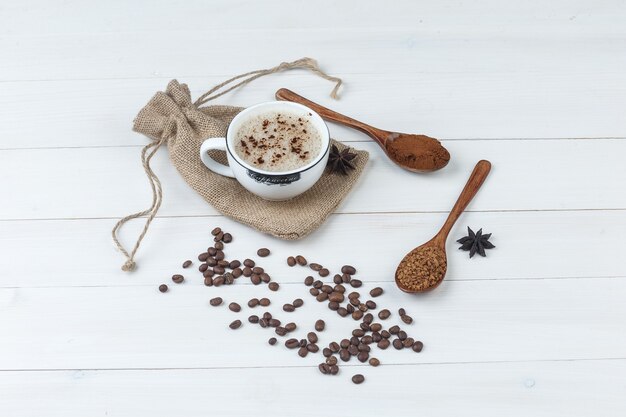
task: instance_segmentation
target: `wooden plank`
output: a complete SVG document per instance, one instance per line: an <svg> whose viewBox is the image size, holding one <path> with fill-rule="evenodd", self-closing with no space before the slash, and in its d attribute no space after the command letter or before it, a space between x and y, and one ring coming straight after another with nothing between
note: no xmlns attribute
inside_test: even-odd
<svg viewBox="0 0 626 417"><path fill-rule="evenodd" d="M285 259L290 254L301 254L336 271L345 263L351 263L361 271L361 279L367 282L391 282L396 267L403 255L413 247L429 239L446 215L442 213L428 214L412 214L333 215L321 229L304 240L286 241L251 233L247 227L222 217L178 218L160 218L155 220L136 258L139 268L130 275L119 270L124 258L113 247L110 235L114 220L25 221L0 222L0 245L3 249L0 268L5 279L0 282L1 287L126 286L153 286L175 273L184 272L188 279L188 285L202 286L196 256L212 243L208 232L218 224L236 237L225 253L229 259L243 259L254 256L258 247L269 247L274 254L263 260L264 267L282 282L301 282L310 271L286 267ZM621 259L621 246L611 242L619 242L626 233L623 211L585 212L523 212L465 213L452 233L448 245L449 268L446 280L540 279L547 278L608 277L626 277L626 263L616 261ZM467 224L493 233L492 242L498 247L483 258L469 260L466 252L458 251L455 240L463 235ZM139 222L128 226L122 234L122 239L128 246L143 224ZM194 266L185 272L179 267L186 258L194 260ZM34 263L44 268L30 267Z"/></svg>
<svg viewBox="0 0 626 417"><path fill-rule="evenodd" d="M429 175L416 175L400 169L387 160L373 142L358 143L353 146L369 151L371 158L363 175L346 201L338 208L337 212L430 211L448 212L475 164L480 159L490 159L494 167L490 177L469 210L514 210L607 209L626 209L626 195L622 191L626 178L626 167L622 157L626 152L626 141L618 140L534 141L531 147L527 141L446 141L445 145L454 157L445 169ZM119 217L146 207L152 198L139 159L139 148L83 148L79 149L0 150L0 178L6 179L0 183L0 195L12 197L8 204L0 205L0 219L82 218L89 217ZM153 168L164 184L164 201L159 216L182 216L216 214L215 210L189 188L175 170L162 149L153 161Z"/></svg>
<svg viewBox="0 0 626 417"><path fill-rule="evenodd" d="M266 310L247 308L246 301L253 297L269 297L273 304L266 309L284 322L293 321L300 325L293 337L301 338L311 329L315 320L322 317L327 323L327 329L320 333L320 345L349 336L356 323L350 318L341 318L323 304L314 301L303 284L284 284L275 294L264 287L245 285L215 288L172 284L170 293L162 294L156 289L162 278L153 277L153 285L138 287L5 288L0 290L0 333L6 335L0 348L0 370L48 369L178 368L203 367L314 366L320 362L321 353L302 358L282 345L270 346L266 342L273 332L245 322L243 327L235 331L228 329L228 323ZM624 358L626 333L622 331L626 307L623 301L626 279L607 279L505 280L444 282L436 292L417 297L394 290L389 282L381 284L386 293L377 299L378 306L390 308L395 315L383 324L398 324L397 307L404 307L416 319L412 325L404 326L408 334L424 342L423 352L372 349L372 353L388 364ZM210 307L207 302L214 296L222 296L227 304L235 300L245 308L239 313L232 313L226 306ZM293 313L284 313L280 306L299 297L305 299L305 305ZM374 285L364 285L359 291L364 294Z"/></svg>
<svg viewBox="0 0 626 417"><path fill-rule="evenodd" d="M573 70L566 73L539 74L526 72L504 73L439 73L382 75L340 74L347 82L340 101L331 100L327 95L332 86L326 81L302 72L287 73L258 80L239 91L219 99L217 103L245 106L273 99L273 94L279 87L288 87L323 104L378 126L399 131L424 133L443 139L492 138L525 138L626 137L626 129L622 120L622 109L626 107L626 86L624 72L588 73ZM0 107L4 116L13 122L0 125L0 148L113 146L118 145L128 146L141 144L144 138L131 131L133 118L155 92L164 90L169 80L161 78L146 79L49 81L17 82L0 83ZM179 79L188 83L194 98L224 80L226 76ZM363 141L366 137L360 133L331 124L331 134L344 141Z"/></svg>
<svg viewBox="0 0 626 417"><path fill-rule="evenodd" d="M196 416L212 415L227 416L248 416L252 414L290 417L294 415L311 416L328 415L329 409L338 416L378 416L388 414L390 409L397 415L457 416L462 407L484 417L517 416L546 416L565 415L575 417L622 415L626 412L622 394L626 388L623 376L626 371L626 360L596 361L429 365L425 366L381 366L377 368L344 368L337 377L325 377L318 374L316 369L306 368L139 371L120 371L0 372L0 413L14 417L109 415L119 417L149 414L156 417L177 415ZM368 378L364 384L356 386L349 382L350 375L360 371ZM31 401L36 391L37 401Z"/></svg>
<svg viewBox="0 0 626 417"><path fill-rule="evenodd" d="M526 31L506 37L464 33L423 32L416 28L395 30L371 28L359 30L326 29L285 31L277 29L264 30L261 37L255 31L241 30L225 31L208 27L182 32L185 42L168 32L122 32L48 35L14 35L0 37L0 49L3 53L3 64L0 68L0 81L96 79L165 77L186 79L196 76L240 74L255 69L272 67L282 61L308 56L318 59L324 69L335 74L353 73L378 74L411 73L476 73L492 72L568 73L575 62L577 72L602 74L620 72L626 67L626 57L622 52L626 47L626 38L619 34L603 36L543 36ZM279 51L270 47L281 44Z"/></svg>

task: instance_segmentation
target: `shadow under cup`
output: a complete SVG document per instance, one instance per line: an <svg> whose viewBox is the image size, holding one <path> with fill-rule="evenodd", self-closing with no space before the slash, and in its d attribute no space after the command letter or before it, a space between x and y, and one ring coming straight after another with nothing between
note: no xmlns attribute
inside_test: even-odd
<svg viewBox="0 0 626 417"><path fill-rule="evenodd" d="M233 119L227 130L226 138L217 138L209 139L202 145L201 154L203 161L208 168L222 175L233 176L246 189L264 199L278 201L291 199L303 193L312 187L322 175L327 164L330 145L329 131L327 125L319 115L308 107L295 103L280 101L273 101L255 105L244 110ZM321 142L319 154L305 165L296 169L285 171L270 171L262 170L250 165L239 156L235 149L235 142L239 128L251 119L270 112L282 112L306 116L319 134ZM226 151L229 167L222 165L215 167L216 161L206 161L206 150L222 148ZM220 147L216 139L222 141L224 148Z"/></svg>

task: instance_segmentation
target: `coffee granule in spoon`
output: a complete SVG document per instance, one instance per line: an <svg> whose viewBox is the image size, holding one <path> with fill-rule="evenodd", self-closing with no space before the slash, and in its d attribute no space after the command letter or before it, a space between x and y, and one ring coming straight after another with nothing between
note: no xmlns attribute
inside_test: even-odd
<svg viewBox="0 0 626 417"><path fill-rule="evenodd" d="M397 280L407 289L413 291L422 291L426 289L437 285L444 277L447 265L446 256L444 251L436 246L427 245L416 248L406 255L399 265L397 271Z"/></svg>
<svg viewBox="0 0 626 417"><path fill-rule="evenodd" d="M403 135L395 137L389 137L385 145L388 154L397 162L406 167L423 171L432 171L441 168L447 164L450 158L448 151L442 146L438 140L424 135Z"/></svg>

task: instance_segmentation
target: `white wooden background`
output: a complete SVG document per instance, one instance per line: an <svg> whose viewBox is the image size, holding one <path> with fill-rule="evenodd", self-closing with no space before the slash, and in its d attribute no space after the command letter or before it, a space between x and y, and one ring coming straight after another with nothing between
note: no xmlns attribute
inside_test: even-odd
<svg viewBox="0 0 626 417"><path fill-rule="evenodd" d="M624 253L626 234L626 5L619 0L465 1L154 1L2 0L0 12L0 416L344 416L504 416L623 416L626 412L626 265ZM129 130L136 112L173 77L189 84L195 97L229 76L304 56L315 57L325 70L346 80L340 102L330 100L330 83L300 71L268 77L220 100L225 104L247 105L272 99L274 90L283 86L383 128L428 134L442 139L453 158L446 170L425 177L404 172L391 165L364 135L332 125L332 135L372 154L368 169L350 196L318 231L300 242L286 242L262 235L218 215L179 178L162 151L153 164L164 185L165 202L138 256L139 269L131 275L119 271L122 259L110 243L110 228L120 216L146 207L151 196L138 157L145 139ZM316 369L319 357L300 358L282 346L267 346L268 331L249 325L235 332L226 329L235 313L207 307L208 298L219 295L242 303L267 291L246 284L220 289L204 287L196 273L163 296L155 288L207 245L209 229L217 224L236 235L230 253L242 259L264 245L275 251L264 263L282 285L271 310L301 295L307 305L292 316L304 329L320 316L330 324L320 344L343 337L353 325L311 301L301 281L306 272L285 267L284 256L301 253L335 269L346 261L358 267L367 289L380 284L386 291L379 304L405 307L416 319L409 332L426 343L422 354L391 349L376 354L384 365L373 369L352 360L337 377L322 377ZM425 296L408 296L393 289L393 270L405 252L429 238L440 226L476 160L491 159L494 168L483 189L451 234L448 277L438 290ZM468 225L492 232L496 247L486 259L469 259L452 243ZM368 381L356 387L348 379L360 371ZM122 236L128 244L140 225L126 228Z"/></svg>

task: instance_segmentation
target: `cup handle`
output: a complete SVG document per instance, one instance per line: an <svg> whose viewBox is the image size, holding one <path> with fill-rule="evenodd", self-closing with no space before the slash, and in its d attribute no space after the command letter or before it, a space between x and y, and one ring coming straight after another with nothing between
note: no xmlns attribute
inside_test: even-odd
<svg viewBox="0 0 626 417"><path fill-rule="evenodd" d="M234 178L235 176L231 168L216 161L208 155L208 150L219 150L226 151L226 138L210 138L203 142L200 148L200 157L205 166L212 171L220 175Z"/></svg>

